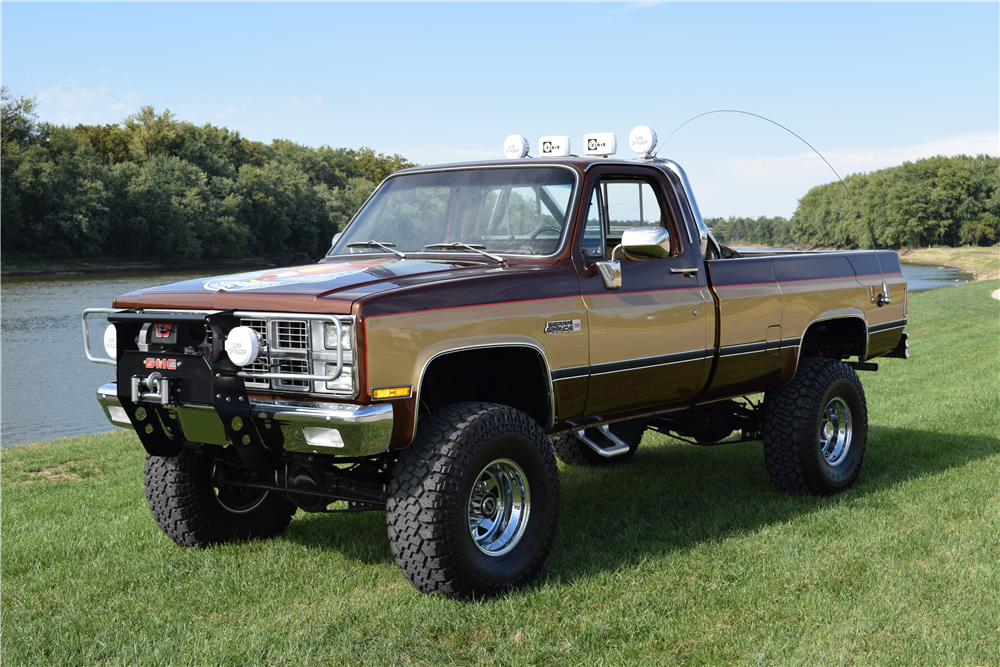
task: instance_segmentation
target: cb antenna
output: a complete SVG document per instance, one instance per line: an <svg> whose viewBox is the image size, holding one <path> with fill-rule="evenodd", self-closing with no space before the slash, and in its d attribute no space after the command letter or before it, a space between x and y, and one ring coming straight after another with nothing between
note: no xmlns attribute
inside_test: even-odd
<svg viewBox="0 0 1000 667"><path fill-rule="evenodd" d="M877 252L877 250L870 227L859 205L844 180L826 158L811 144L798 134L781 124L761 115L740 110L726 109L721 109L701 113L689 119L676 128L664 141L652 156L656 157L661 149L678 131L691 122L699 118L710 115L724 113L731 113L754 117L772 124L784 130L798 139L812 150L832 171L851 199L865 227L882 279L882 292L876 301L879 306L891 303L888 288Z"/></svg>

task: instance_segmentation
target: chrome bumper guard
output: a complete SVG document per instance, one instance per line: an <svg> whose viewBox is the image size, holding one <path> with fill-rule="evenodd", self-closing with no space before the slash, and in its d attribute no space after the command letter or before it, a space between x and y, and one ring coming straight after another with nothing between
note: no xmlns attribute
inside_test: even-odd
<svg viewBox="0 0 1000 667"><path fill-rule="evenodd" d="M365 406L337 403L313 403L301 401L264 401L251 401L253 415L265 419L265 428L279 427L284 437L284 449L288 451L325 454L352 457L376 455L388 449L393 426L393 410L390 404L378 404ZM175 423L179 428L181 437L188 441L223 446L230 444L220 417L210 405L182 404L163 407L172 423L163 424L176 436ZM116 426L132 428L129 418L118 397L116 382L102 385L97 391L97 398L110 422Z"/></svg>

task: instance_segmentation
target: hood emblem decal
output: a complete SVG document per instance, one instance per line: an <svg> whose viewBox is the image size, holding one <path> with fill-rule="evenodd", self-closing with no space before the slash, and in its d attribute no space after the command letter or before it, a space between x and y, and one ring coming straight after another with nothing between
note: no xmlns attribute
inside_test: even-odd
<svg viewBox="0 0 1000 667"><path fill-rule="evenodd" d="M326 282L363 272L371 267L384 262L363 263L346 262L334 264L323 264L290 270L264 271L241 274L205 280L202 285L206 290L245 291L299 284L306 284Z"/></svg>

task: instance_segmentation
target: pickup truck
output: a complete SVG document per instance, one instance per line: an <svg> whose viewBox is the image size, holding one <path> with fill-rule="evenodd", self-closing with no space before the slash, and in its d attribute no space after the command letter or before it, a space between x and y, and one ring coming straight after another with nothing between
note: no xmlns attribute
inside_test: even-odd
<svg viewBox="0 0 1000 667"><path fill-rule="evenodd" d="M566 465L616 465L629 460L649 429L699 445L761 440L770 477L781 492L828 495L850 487L859 473L867 441L867 403L856 370L878 370L873 357L908 358L906 285L895 252L737 253L717 243L702 220L685 172L675 162L645 156L632 160L573 156L479 162L402 170L384 180L317 264L194 280L131 292L82 315L88 359L115 366L117 381L98 388L97 398L112 424L134 429L146 452L144 491L154 519L171 540L191 546L274 536L287 527L294 512L385 511L392 552L405 577L419 590L459 598L488 596L536 577L553 543L559 510L558 458ZM87 321L95 314L106 314L105 359L91 352Z"/></svg>

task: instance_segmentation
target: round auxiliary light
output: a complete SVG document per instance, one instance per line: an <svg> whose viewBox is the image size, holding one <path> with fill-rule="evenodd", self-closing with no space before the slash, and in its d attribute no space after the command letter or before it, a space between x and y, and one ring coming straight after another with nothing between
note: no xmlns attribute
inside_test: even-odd
<svg viewBox="0 0 1000 667"><path fill-rule="evenodd" d="M112 359L117 359L117 332L114 324L109 324L104 333L103 343L108 356Z"/></svg>
<svg viewBox="0 0 1000 667"><path fill-rule="evenodd" d="M526 157L530 148L528 141L524 136L513 134L507 137L504 142L504 154L509 159L517 159Z"/></svg>
<svg viewBox="0 0 1000 667"><path fill-rule="evenodd" d="M225 349L231 361L236 365L241 367L249 365L257 359L260 349L259 333L248 327L239 326L231 330L226 338Z"/></svg>
<svg viewBox="0 0 1000 667"><path fill-rule="evenodd" d="M633 151L643 156L647 156L655 149L657 142L657 135L650 127L641 125L632 129L629 136L629 144Z"/></svg>

